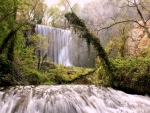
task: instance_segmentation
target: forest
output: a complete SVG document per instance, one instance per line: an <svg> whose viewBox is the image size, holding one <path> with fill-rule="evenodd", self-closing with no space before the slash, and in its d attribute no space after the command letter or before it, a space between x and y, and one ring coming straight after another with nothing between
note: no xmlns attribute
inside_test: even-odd
<svg viewBox="0 0 150 113"><path fill-rule="evenodd" d="M40 85L73 84L92 84L102 86L115 88L129 93L144 94L150 94L150 6L150 0L95 0L85 3L82 8L78 3L72 5L71 0L60 0L59 2L49 6L42 0L0 0L0 72L0 86L30 85ZM45 60L46 56L41 56L41 48L48 45L41 44L38 50L38 55L35 54L39 40L44 40L43 35L36 34L35 27L38 24L66 30L73 29L74 34L78 37L80 42L82 38L87 43L88 53L90 55L90 49L95 52L93 67L71 66L66 66Z"/></svg>

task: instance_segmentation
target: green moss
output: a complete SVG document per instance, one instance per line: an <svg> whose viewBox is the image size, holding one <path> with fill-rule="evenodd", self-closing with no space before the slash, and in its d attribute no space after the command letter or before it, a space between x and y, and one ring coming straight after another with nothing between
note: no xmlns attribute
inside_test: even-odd
<svg viewBox="0 0 150 113"><path fill-rule="evenodd" d="M66 14L65 15L65 16L70 24L75 28L73 29L78 31L76 32L79 32L80 36L79 34L79 37L85 38L88 45L90 48L90 44L92 44L97 51L98 53L98 55L101 61L102 65L106 71L106 75L110 77L107 78L111 79L109 81L113 81L114 75L113 77L112 69L111 69L113 66L109 60L107 55L104 49L101 44L99 39L92 33L90 31L86 26L84 22L84 21L81 20L75 13L71 12ZM108 82L110 83L112 82Z"/></svg>
<svg viewBox="0 0 150 113"><path fill-rule="evenodd" d="M54 83L50 81L48 82L43 83L43 85L53 85Z"/></svg>
<svg viewBox="0 0 150 113"><path fill-rule="evenodd" d="M71 12L70 12L66 14L65 15L65 16L70 23L74 25L78 25L76 26L85 28L86 28L86 26L83 20L80 19L75 13ZM81 28L81 29L82 29L83 28Z"/></svg>

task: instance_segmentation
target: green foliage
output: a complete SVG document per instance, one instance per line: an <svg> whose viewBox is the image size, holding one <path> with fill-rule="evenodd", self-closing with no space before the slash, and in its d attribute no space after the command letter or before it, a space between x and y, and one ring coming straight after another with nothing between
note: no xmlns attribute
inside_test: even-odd
<svg viewBox="0 0 150 113"><path fill-rule="evenodd" d="M59 10L59 6L58 8L57 5L52 5L48 10L48 14L49 18L52 18L51 23L50 22L51 26L56 27L58 27L60 23L58 22L60 18L61 17L62 17Z"/></svg>
<svg viewBox="0 0 150 113"><path fill-rule="evenodd" d="M121 59L111 60L112 64L116 66L115 67L113 70L114 76L114 80L112 85L110 86L122 90L130 93L145 94L147 93L150 94L150 86L149 88L150 82L150 58L133 58L131 59ZM108 76L105 76L104 69L103 70L101 66L99 69L99 79L101 80L101 84L107 86L109 84Z"/></svg>
<svg viewBox="0 0 150 113"><path fill-rule="evenodd" d="M48 9L48 10L47 14L48 18L52 18L47 21L49 21L48 25L50 25L54 27L66 29L67 25L66 24L66 20L64 16L65 14L66 13L71 10L70 9L68 2L65 0L60 0L57 4L51 5Z"/></svg>
<svg viewBox="0 0 150 113"><path fill-rule="evenodd" d="M48 46L49 46L48 42L45 42L46 37L41 35L42 34L38 34L35 36L31 36L30 40L31 38L31 41L34 41L34 43L38 43L38 48L41 50L47 47Z"/></svg>
<svg viewBox="0 0 150 113"><path fill-rule="evenodd" d="M14 50L18 50L23 48L24 42L22 30L27 30L31 29L27 24L31 22L31 20L35 22L36 22L42 19L44 14L43 13L44 7L43 0L38 1L36 0L31 1L29 0L24 1L18 0L4 0L6 1L0 0L0 21L0 32L1 30L0 39L0 52L7 55L5 56L8 56L8 59L12 59L13 60L15 52Z"/></svg>
<svg viewBox="0 0 150 113"><path fill-rule="evenodd" d="M49 69L49 71L47 72L42 73L41 82L42 80L41 84L45 84L44 85L49 83L56 84L57 84L57 82L56 78L57 72L59 70L55 69Z"/></svg>
<svg viewBox="0 0 150 113"><path fill-rule="evenodd" d="M48 82L46 82L42 85L53 85L54 83L50 81Z"/></svg>
<svg viewBox="0 0 150 113"><path fill-rule="evenodd" d="M93 72L93 69L88 68L74 67L69 67L59 66L58 69L57 77L61 80L62 83L73 83L73 82L85 77L87 75L91 72ZM85 84L84 81L83 84Z"/></svg>
<svg viewBox="0 0 150 113"><path fill-rule="evenodd" d="M0 56L0 86L7 86L17 84L15 79L14 76L12 76L14 73L14 68L11 62L5 59L4 57Z"/></svg>
<svg viewBox="0 0 150 113"><path fill-rule="evenodd" d="M25 71L27 75L25 75L25 77L31 86L32 85L39 85L41 82L41 72L40 74L37 70L29 68L25 68Z"/></svg>
<svg viewBox="0 0 150 113"><path fill-rule="evenodd" d="M15 52L20 51L22 51L24 49L25 45L24 46L25 38L24 39L23 34L22 29L20 30L16 33L16 37L14 38L16 38L15 45L15 49L14 47Z"/></svg>
<svg viewBox="0 0 150 113"><path fill-rule="evenodd" d="M124 57L128 56L125 54L127 54L126 47L126 43L128 36L129 31L131 26L130 25L129 23L123 24L125 23L123 23L116 25L115 31L116 29L117 31L117 33L115 33L113 32L111 39L108 43L106 47L106 51L110 59L111 58ZM121 18L120 20L121 22L123 18Z"/></svg>

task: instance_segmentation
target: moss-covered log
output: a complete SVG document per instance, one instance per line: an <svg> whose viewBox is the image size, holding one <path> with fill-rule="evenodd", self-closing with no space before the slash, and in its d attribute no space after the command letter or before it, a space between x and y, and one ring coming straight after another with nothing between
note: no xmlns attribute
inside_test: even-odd
<svg viewBox="0 0 150 113"><path fill-rule="evenodd" d="M100 58L103 65L106 71L110 77L110 80L113 80L113 76L112 72L111 67L112 66L104 49L101 44L99 39L93 34L90 31L86 26L83 20L80 19L75 13L71 12L66 14L65 15L65 16L70 24L73 26L74 30L75 30L79 33L79 37L81 37L85 39L88 45L92 44L97 51L98 53L99 58Z"/></svg>
<svg viewBox="0 0 150 113"><path fill-rule="evenodd" d="M86 77L91 75L92 74L97 70L95 69L92 70L86 73L82 73L78 75L78 77L73 78L75 79L66 80L60 77L59 78L56 76L58 81L59 79L61 84L63 83L64 85L64 83L66 84L70 84L75 82L79 80L86 79ZM85 83L84 82L84 84L85 84Z"/></svg>

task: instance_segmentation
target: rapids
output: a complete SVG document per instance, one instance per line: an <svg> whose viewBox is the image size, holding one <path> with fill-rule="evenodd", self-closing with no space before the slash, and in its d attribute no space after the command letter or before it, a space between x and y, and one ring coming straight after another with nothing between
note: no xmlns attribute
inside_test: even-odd
<svg viewBox="0 0 150 113"><path fill-rule="evenodd" d="M1 87L0 90L0 113L150 113L150 98L146 96L136 95L127 94L121 91L118 91L111 88L108 88L100 87L92 85L59 85L53 85L47 86L42 85L40 86L26 86L6 87L8 88Z"/></svg>

